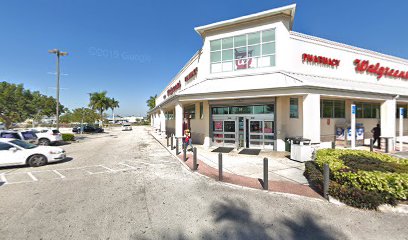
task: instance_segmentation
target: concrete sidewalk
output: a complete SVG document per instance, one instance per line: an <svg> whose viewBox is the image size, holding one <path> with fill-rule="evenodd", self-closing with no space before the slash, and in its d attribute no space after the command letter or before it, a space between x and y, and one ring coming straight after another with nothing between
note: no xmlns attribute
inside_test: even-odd
<svg viewBox="0 0 408 240"><path fill-rule="evenodd" d="M307 181L303 176L304 168L304 164L290 160L285 157L285 153L281 153L270 151L261 152L258 156L239 155L237 149L228 153L223 153L223 182L231 183L237 185L258 189L263 189L263 158L267 157L269 160L268 172L269 178L268 184L269 186L268 190L270 191L287 193L316 198L323 198L308 186ZM211 152L211 149L206 149L202 146L196 146L197 150L198 167L197 172L213 179L218 180L218 152ZM167 146L166 138L151 130L152 136L158 140L163 146ZM188 151L186 157L187 161L183 162L191 169L193 169L192 151ZM181 146L179 143L179 154L175 155L175 150L167 147L171 152L181 160L184 158Z"/></svg>

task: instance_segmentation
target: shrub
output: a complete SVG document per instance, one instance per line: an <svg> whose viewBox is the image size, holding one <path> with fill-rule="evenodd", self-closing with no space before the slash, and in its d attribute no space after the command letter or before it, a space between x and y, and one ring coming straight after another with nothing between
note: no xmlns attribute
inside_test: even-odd
<svg viewBox="0 0 408 240"><path fill-rule="evenodd" d="M377 192L387 199L391 201L394 199L402 200L406 200L408 196L408 160L396 158L388 155L364 151L352 150L342 150L324 149L318 151L316 155L316 162L321 171L323 164L327 163L332 173L332 179L340 184L362 190Z"/></svg>
<svg viewBox="0 0 408 240"><path fill-rule="evenodd" d="M329 190L329 195L334 197L338 199L349 206L366 209L376 209L382 204L387 203L392 205L396 205L396 199L394 198L387 199L384 195L374 191L367 191L356 188L352 186L342 185L334 181L330 181ZM309 181L311 187L321 194L323 194L323 175L317 164L314 162L310 161L305 163L305 170L304 175Z"/></svg>
<svg viewBox="0 0 408 240"><path fill-rule="evenodd" d="M63 141L74 141L75 139L75 138L74 134L64 133L63 132L62 137Z"/></svg>

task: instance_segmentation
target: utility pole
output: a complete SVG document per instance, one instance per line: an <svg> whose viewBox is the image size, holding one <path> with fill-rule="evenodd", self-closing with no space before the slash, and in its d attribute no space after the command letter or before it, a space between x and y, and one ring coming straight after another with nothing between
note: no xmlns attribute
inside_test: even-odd
<svg viewBox="0 0 408 240"><path fill-rule="evenodd" d="M60 56L66 56L69 54L66 52L61 52L61 51L57 49L55 49L47 51L52 54L56 54L57 58L57 64L56 66L57 70L57 74L56 93L56 127L58 131L59 129L59 104L60 86Z"/></svg>

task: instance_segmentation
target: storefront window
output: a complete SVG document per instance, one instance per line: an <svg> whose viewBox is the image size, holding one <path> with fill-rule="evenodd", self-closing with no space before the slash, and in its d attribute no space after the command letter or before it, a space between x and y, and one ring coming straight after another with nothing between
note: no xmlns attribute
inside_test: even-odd
<svg viewBox="0 0 408 240"><path fill-rule="evenodd" d="M191 119L195 119L195 104L187 106L184 109L184 113L186 117L187 118Z"/></svg>
<svg viewBox="0 0 408 240"><path fill-rule="evenodd" d="M225 114L223 115L230 114L269 114L274 113L274 104L268 104L268 105L242 106L222 107L213 107L212 110L212 114L214 115L218 115Z"/></svg>
<svg viewBox="0 0 408 240"><path fill-rule="evenodd" d="M262 121L251 121L250 124L250 133L262 133Z"/></svg>
<svg viewBox="0 0 408 240"><path fill-rule="evenodd" d="M356 112L356 118L368 118L379 119L380 117L380 104L374 103L362 102L358 102L360 103L355 103L357 111Z"/></svg>
<svg viewBox="0 0 408 240"><path fill-rule="evenodd" d="M235 132L235 121L224 121L224 131L227 132Z"/></svg>
<svg viewBox="0 0 408 240"><path fill-rule="evenodd" d="M168 120L173 120L174 118L174 111L167 111L165 114L165 119Z"/></svg>
<svg viewBox="0 0 408 240"><path fill-rule="evenodd" d="M204 115L203 108L203 102L200 102L200 109L199 107L200 113L200 119L203 119Z"/></svg>
<svg viewBox="0 0 408 240"><path fill-rule="evenodd" d="M264 121L264 132L265 134L269 134L273 133L273 121Z"/></svg>
<svg viewBox="0 0 408 240"><path fill-rule="evenodd" d="M345 118L345 102L341 100L321 100L321 117L324 118Z"/></svg>
<svg viewBox="0 0 408 240"><path fill-rule="evenodd" d="M252 106L239 106L237 107L230 107L229 113L232 114L252 114L253 112Z"/></svg>
<svg viewBox="0 0 408 240"><path fill-rule="evenodd" d="M224 115L229 113L229 108L227 107L213 107L212 110L212 114L217 115Z"/></svg>
<svg viewBox="0 0 408 240"><path fill-rule="evenodd" d="M298 106L298 98L290 98L290 118L297 118L299 117Z"/></svg>
<svg viewBox="0 0 408 240"><path fill-rule="evenodd" d="M406 105L398 105L396 111L396 118L400 118L400 108L401 108L405 109L403 111L403 118L407 118L408 114L407 115L408 106Z"/></svg>
<svg viewBox="0 0 408 240"><path fill-rule="evenodd" d="M233 71L253 68L275 66L275 55L276 51L275 46L275 29L269 29L271 30L262 31L226 38L210 41L210 51L211 71L212 73L221 72Z"/></svg>
<svg viewBox="0 0 408 240"><path fill-rule="evenodd" d="M214 122L213 127L213 131L216 132L223 132L223 121L214 121L213 124Z"/></svg>

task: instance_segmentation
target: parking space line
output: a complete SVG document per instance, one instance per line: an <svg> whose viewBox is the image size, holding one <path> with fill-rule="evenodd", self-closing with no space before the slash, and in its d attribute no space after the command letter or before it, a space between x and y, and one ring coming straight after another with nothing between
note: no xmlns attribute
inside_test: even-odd
<svg viewBox="0 0 408 240"><path fill-rule="evenodd" d="M117 163L119 164L127 167L131 169L134 169L135 170L139 168L123 163Z"/></svg>
<svg viewBox="0 0 408 240"><path fill-rule="evenodd" d="M66 177L56 170L52 170L55 174L59 175L61 179L66 178Z"/></svg>
<svg viewBox="0 0 408 240"><path fill-rule="evenodd" d="M5 183L6 184L8 184L8 182L4 174L0 174L0 177L1 181Z"/></svg>
<svg viewBox="0 0 408 240"><path fill-rule="evenodd" d="M38 181L38 180L31 172L27 172L27 175L31 177L33 181Z"/></svg>
<svg viewBox="0 0 408 240"><path fill-rule="evenodd" d="M102 165L99 166L103 168L104 168L111 172L114 172L119 170L115 170Z"/></svg>

